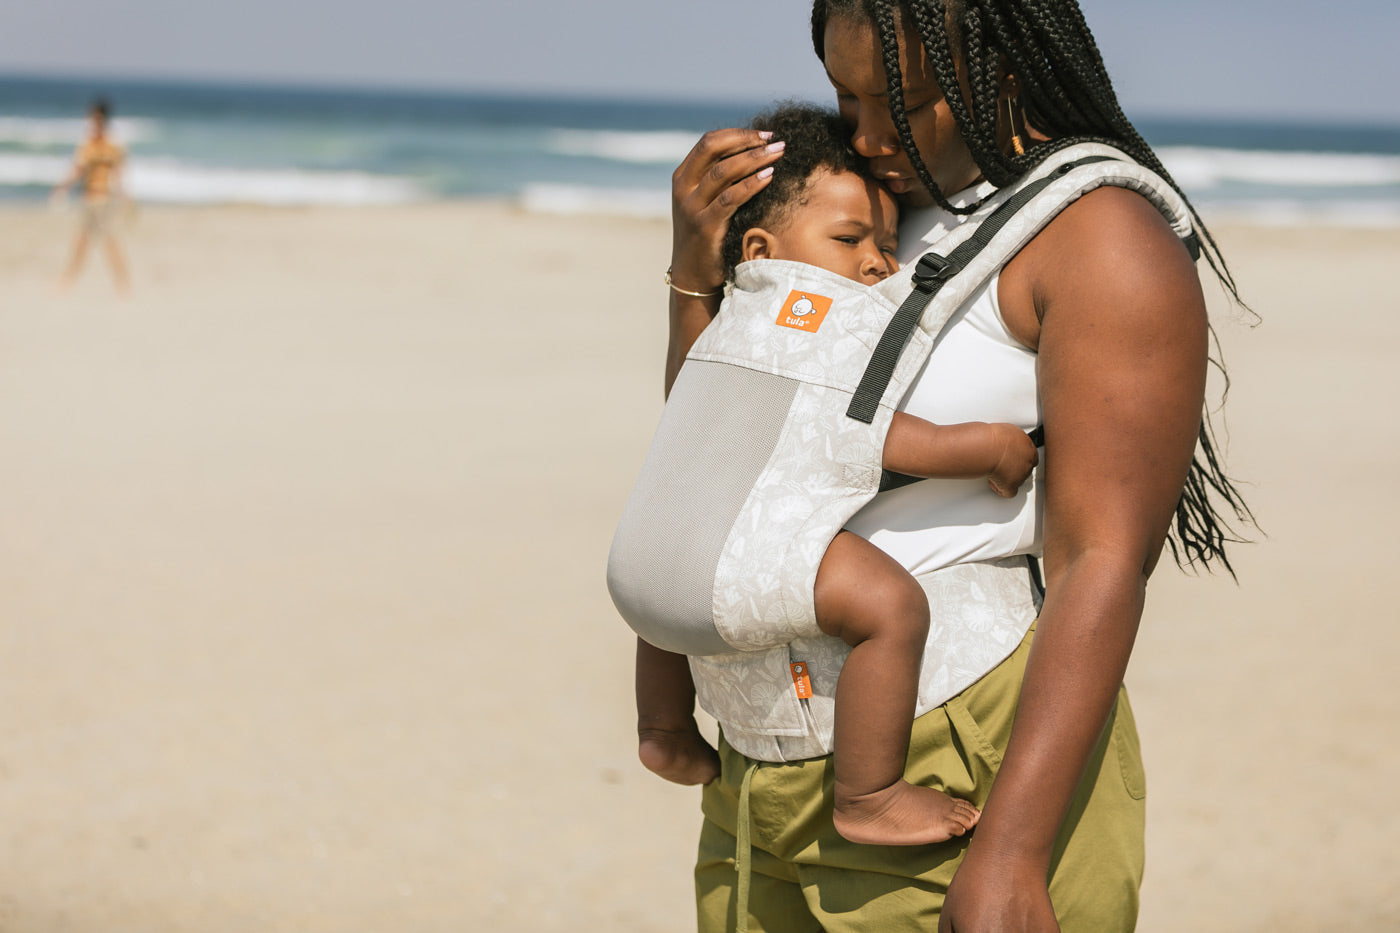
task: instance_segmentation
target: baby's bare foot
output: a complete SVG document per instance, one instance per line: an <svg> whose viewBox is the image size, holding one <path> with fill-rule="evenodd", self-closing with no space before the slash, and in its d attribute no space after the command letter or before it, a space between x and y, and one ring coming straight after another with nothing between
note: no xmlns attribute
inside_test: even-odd
<svg viewBox="0 0 1400 933"><path fill-rule="evenodd" d="M847 840L863 844L912 845L937 843L963 835L975 825L980 817L980 811L970 803L931 788L912 785L902 780L882 790L857 796L843 795L838 787L834 819L835 828Z"/></svg>
<svg viewBox="0 0 1400 933"><path fill-rule="evenodd" d="M719 755L696 730L673 730L647 729L639 732L639 758L647 769L669 781L684 785L706 785L720 775Z"/></svg>

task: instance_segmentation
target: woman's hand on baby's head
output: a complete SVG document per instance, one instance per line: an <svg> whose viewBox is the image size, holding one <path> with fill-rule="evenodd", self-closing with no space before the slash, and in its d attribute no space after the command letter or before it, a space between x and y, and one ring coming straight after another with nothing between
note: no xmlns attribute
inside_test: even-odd
<svg viewBox="0 0 1400 933"><path fill-rule="evenodd" d="M1005 423L996 423L988 426L995 432L1000 448L999 457L988 478L990 487L997 495L1007 498L1014 497L1038 463L1038 450L1028 435L1017 426Z"/></svg>
<svg viewBox="0 0 1400 933"><path fill-rule="evenodd" d="M731 128L711 131L702 136L673 174L672 187L673 252L672 257L672 277L681 287L693 291L715 291L722 287L724 280L721 246L731 218L736 210L770 182L773 164L781 155L785 142L771 139L773 134L756 130Z"/></svg>

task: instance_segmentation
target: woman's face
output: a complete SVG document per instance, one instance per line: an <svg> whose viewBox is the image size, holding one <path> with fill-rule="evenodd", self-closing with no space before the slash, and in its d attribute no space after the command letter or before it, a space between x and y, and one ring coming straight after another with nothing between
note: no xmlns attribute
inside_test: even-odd
<svg viewBox="0 0 1400 933"><path fill-rule="evenodd" d="M825 68L836 93L841 116L851 126L853 147L870 162L872 171L905 207L925 207L934 203L902 148L889 111L887 85L878 33L873 24L846 15L829 19L825 34ZM980 178L980 172L961 136L916 34L909 28L902 29L899 60L902 73L905 107L914 141L932 177L946 196L964 189Z"/></svg>

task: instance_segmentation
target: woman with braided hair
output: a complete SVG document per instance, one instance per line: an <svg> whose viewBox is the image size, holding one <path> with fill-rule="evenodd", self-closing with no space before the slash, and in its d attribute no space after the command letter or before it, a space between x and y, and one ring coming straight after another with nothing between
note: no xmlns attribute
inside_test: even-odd
<svg viewBox="0 0 1400 933"><path fill-rule="evenodd" d="M933 616L906 776L980 806L982 820L969 836L923 847L860 846L832 831L830 736L765 721L773 690L745 661L690 660L701 702L721 722L721 776L707 785L696 879L700 930L1114 931L1133 928L1143 867L1144 780L1133 720L1121 684L1142 611L1147 581L1166 542L1179 563L1226 567L1227 518L1253 520L1217 460L1203 406L1210 331L1191 249L1198 244L1231 295L1235 286L1210 234L1120 108L1097 49L1075 0L815 0L811 33L857 151L901 205L900 264L907 266L1040 167L1088 151L1138 163L1148 180L1138 187L1094 186L1057 212L954 313L899 408L936 423L981 420L1045 425L1043 463L1020 500L1002 500L953 480L931 480L881 493L846 526L888 552L923 583ZM749 129L707 133L673 175L673 254L666 386L718 309L723 275L720 246L733 211L767 183L784 143ZM809 643L806 669L821 672L824 645ZM1044 592L1026 555L1044 555Z"/></svg>

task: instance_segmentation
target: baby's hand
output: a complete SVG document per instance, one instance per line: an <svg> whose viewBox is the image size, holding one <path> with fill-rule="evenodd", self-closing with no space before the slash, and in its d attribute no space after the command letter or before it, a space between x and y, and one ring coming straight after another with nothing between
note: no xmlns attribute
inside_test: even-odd
<svg viewBox="0 0 1400 933"><path fill-rule="evenodd" d="M674 730L648 728L639 730L639 758L647 769L674 783L685 785L706 785L720 775L720 761L717 752L701 735L692 718L689 728Z"/></svg>
<svg viewBox="0 0 1400 933"><path fill-rule="evenodd" d="M988 425L993 430L994 444L1000 444L1000 453L988 479L990 487L997 495L1008 498L1014 496L1038 463L1038 452L1035 445L1024 431L1014 425L1002 423Z"/></svg>

